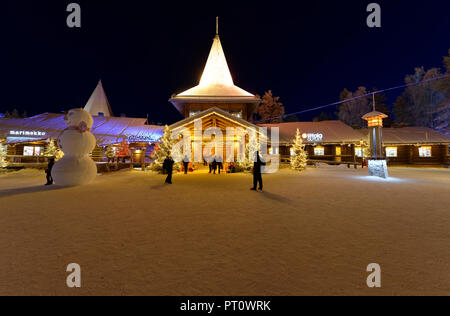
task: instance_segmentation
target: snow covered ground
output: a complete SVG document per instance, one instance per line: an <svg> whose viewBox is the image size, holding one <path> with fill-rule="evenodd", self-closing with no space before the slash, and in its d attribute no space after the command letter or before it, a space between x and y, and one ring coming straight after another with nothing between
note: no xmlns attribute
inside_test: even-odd
<svg viewBox="0 0 450 316"><path fill-rule="evenodd" d="M392 179L382 180L366 177L367 170L356 170L343 167L320 167L298 174L286 169L265 177L265 193L250 192L251 175L242 174L213 176L208 174L175 175L173 186L163 185L164 177L151 173L128 171L99 176L93 185L73 188L43 187L45 180L43 172L29 170L0 176L0 295L263 295L429 295L433 294L450 295L450 171L442 169L390 168ZM82 289L74 290L66 288L66 266L74 261L82 266ZM366 266L371 263L379 263L382 269L382 289L368 289L366 285Z"/></svg>

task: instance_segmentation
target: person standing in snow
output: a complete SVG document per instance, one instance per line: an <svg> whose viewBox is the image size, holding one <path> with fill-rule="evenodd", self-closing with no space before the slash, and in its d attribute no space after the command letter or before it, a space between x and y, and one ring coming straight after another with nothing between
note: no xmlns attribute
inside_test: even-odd
<svg viewBox="0 0 450 316"><path fill-rule="evenodd" d="M55 159L56 158L52 157L50 158L49 159L48 168L46 170L46 177L47 181L46 186L54 185L53 184L54 182L51 174L53 167L55 163Z"/></svg>
<svg viewBox="0 0 450 316"><path fill-rule="evenodd" d="M223 163L220 158L218 162L217 161L218 173L220 176L221 172L221 170L222 172L224 168Z"/></svg>
<svg viewBox="0 0 450 316"><path fill-rule="evenodd" d="M217 169L218 165L216 158L215 156L214 159L212 163L212 166L213 174L216 174Z"/></svg>
<svg viewBox="0 0 450 316"><path fill-rule="evenodd" d="M165 182L167 184L172 184L172 178L174 161L171 156L167 156L163 164L163 168L168 175Z"/></svg>
<svg viewBox="0 0 450 316"><path fill-rule="evenodd" d="M257 191L257 187L259 183L259 190L262 191L263 189L263 183L262 176L261 167L266 165L266 163L262 161L260 157L259 152L257 152L256 155L256 160L254 164L253 171L253 181L254 185L252 189L250 190L255 191Z"/></svg>
<svg viewBox="0 0 450 316"><path fill-rule="evenodd" d="M189 168L189 158L186 156L188 155L186 155L183 161L184 171L185 174L188 174Z"/></svg>

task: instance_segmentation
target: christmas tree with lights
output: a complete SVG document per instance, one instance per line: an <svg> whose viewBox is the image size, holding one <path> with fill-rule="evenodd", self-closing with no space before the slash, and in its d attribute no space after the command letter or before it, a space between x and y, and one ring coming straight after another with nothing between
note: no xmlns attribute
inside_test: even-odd
<svg viewBox="0 0 450 316"><path fill-rule="evenodd" d="M8 165L8 163L6 159L7 157L7 152L6 147L3 140L0 140L0 168L6 168Z"/></svg>
<svg viewBox="0 0 450 316"><path fill-rule="evenodd" d="M63 152L56 146L56 142L52 139L51 138L47 145L44 152L44 156L48 158L54 157L57 161L58 160L64 156Z"/></svg>
<svg viewBox="0 0 450 316"><path fill-rule="evenodd" d="M291 165L292 169L299 171L303 171L306 169L307 163L307 153L305 149L305 145L303 143L302 136L299 129L297 129L297 132L296 137L294 141L293 154L291 158Z"/></svg>
<svg viewBox="0 0 450 316"><path fill-rule="evenodd" d="M163 172L163 166L164 162L167 157L172 155L172 150L175 144L175 140L172 139L171 135L171 131L169 127L165 125L163 137L159 141L155 148L151 158L155 161L150 165L151 170L159 172ZM177 168L177 164L174 165L174 170L178 169Z"/></svg>

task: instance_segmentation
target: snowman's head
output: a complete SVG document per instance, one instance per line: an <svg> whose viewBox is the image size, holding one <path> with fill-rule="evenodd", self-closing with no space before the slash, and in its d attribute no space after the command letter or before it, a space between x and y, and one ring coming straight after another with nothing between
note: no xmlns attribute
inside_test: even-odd
<svg viewBox="0 0 450 316"><path fill-rule="evenodd" d="M88 128L92 128L93 124L93 119L91 115L86 111L83 109L79 108L77 109L73 109L69 111L65 117L66 124L70 127L75 126L79 126L81 122L85 122Z"/></svg>

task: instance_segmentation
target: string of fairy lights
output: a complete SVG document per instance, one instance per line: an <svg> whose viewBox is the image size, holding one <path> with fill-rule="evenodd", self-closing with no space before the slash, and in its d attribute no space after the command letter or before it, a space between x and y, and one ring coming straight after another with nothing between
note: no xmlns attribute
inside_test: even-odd
<svg viewBox="0 0 450 316"><path fill-rule="evenodd" d="M343 100L325 105L312 108L292 113L282 115L281 117L282 119L293 116L319 110L349 102L355 100L362 98L373 97L377 94L383 93L399 89L406 88L423 84L448 78L450 78L450 74L424 80L423 81L406 84L395 86L393 87L375 91L362 95ZM279 119L281 116L277 116L257 121L252 121L252 123L263 123L275 119Z"/></svg>

